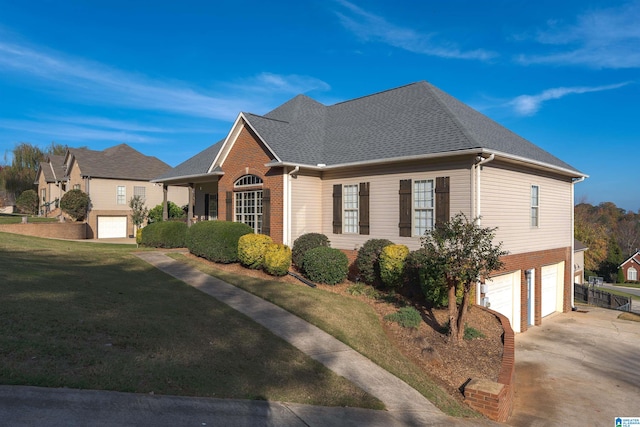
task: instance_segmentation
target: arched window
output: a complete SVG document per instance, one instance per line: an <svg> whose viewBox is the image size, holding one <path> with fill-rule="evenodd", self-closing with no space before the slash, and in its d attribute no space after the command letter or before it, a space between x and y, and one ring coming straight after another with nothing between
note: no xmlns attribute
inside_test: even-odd
<svg viewBox="0 0 640 427"><path fill-rule="evenodd" d="M262 233L263 223L263 180L259 177L255 175L244 175L236 180L234 184L234 205L235 209L234 222L241 222L246 224L253 228L255 233Z"/></svg>
<svg viewBox="0 0 640 427"><path fill-rule="evenodd" d="M636 281L638 280L638 276L637 271L634 267L630 267L627 271L627 280L630 281Z"/></svg>

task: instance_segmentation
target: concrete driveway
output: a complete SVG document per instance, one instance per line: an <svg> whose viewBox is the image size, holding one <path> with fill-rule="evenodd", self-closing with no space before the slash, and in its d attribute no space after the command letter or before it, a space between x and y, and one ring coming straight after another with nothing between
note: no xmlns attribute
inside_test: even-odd
<svg viewBox="0 0 640 427"><path fill-rule="evenodd" d="M620 312L598 308L581 306L577 312L559 314L544 319L542 325L516 336L516 390L514 412L508 423L514 426L614 426L614 417L640 417L640 323L616 319Z"/></svg>

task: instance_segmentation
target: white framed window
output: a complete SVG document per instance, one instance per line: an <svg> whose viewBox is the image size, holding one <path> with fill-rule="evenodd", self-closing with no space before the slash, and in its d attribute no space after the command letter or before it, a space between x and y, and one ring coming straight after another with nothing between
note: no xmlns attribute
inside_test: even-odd
<svg viewBox="0 0 640 427"><path fill-rule="evenodd" d="M234 182L234 189L240 189L240 191L234 191L235 209L235 213L234 218L235 222L241 222L248 225L253 228L254 232L258 234L262 232L263 214L263 189L241 190L244 188L253 188L263 186L263 181L260 177L253 175L244 175ZM211 199L210 201L209 209L211 209Z"/></svg>
<svg viewBox="0 0 640 427"><path fill-rule="evenodd" d="M539 204L540 200L539 199L540 194L539 186L535 185L531 185L531 217L530 219L531 223L531 227L539 227Z"/></svg>
<svg viewBox="0 0 640 427"><path fill-rule="evenodd" d="M357 183L352 185L343 185L343 211L344 225L343 229L344 233L358 233L359 231L358 223L359 217L359 198L358 187Z"/></svg>
<svg viewBox="0 0 640 427"><path fill-rule="evenodd" d="M435 184L433 179L426 180L415 180L413 183L413 230L414 236L422 236L428 231L433 230L434 226L435 212Z"/></svg>
<svg viewBox="0 0 640 427"><path fill-rule="evenodd" d="M140 199L144 201L146 197L146 188L142 186L134 186L134 197L139 195Z"/></svg>
<svg viewBox="0 0 640 427"><path fill-rule="evenodd" d="M126 187L124 186L117 186L116 199L116 204L121 205L125 205L126 203Z"/></svg>
<svg viewBox="0 0 640 427"><path fill-rule="evenodd" d="M81 188L80 184L74 184L73 186L73 190L79 190L81 189L80 186Z"/></svg>
<svg viewBox="0 0 640 427"><path fill-rule="evenodd" d="M46 188L44 188L41 190L42 200L44 202L46 202Z"/></svg>
<svg viewBox="0 0 640 427"><path fill-rule="evenodd" d="M638 274L637 270L634 267L630 267L627 271L627 280L630 281L637 281L638 279Z"/></svg>

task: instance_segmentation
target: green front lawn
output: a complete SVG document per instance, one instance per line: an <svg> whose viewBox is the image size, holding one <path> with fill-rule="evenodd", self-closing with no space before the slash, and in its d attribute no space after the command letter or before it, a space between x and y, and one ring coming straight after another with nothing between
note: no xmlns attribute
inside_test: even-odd
<svg viewBox="0 0 640 427"><path fill-rule="evenodd" d="M53 387L114 390L131 392L228 398L263 399L330 406L352 406L382 409L382 403L324 367L243 315L210 297L164 274L132 255L133 246L49 240L0 232L0 383ZM366 326L354 322L349 324L350 335Z"/></svg>

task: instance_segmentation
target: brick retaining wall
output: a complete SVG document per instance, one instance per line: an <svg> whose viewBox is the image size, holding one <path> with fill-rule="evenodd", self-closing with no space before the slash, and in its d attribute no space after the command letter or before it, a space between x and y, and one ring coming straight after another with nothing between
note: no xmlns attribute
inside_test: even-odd
<svg viewBox="0 0 640 427"><path fill-rule="evenodd" d="M15 224L4 224L0 225L0 232L5 232L40 237L78 240L81 239L86 239L87 233L87 227L85 223L66 222L64 223L37 223Z"/></svg>
<svg viewBox="0 0 640 427"><path fill-rule="evenodd" d="M475 410L496 421L504 422L508 419L512 412L514 400L515 384L515 335L511 327L507 318L503 315L492 310L483 307L477 306L479 308L487 311L496 316L500 321L504 330L502 363L497 382L481 379L474 379L465 387L464 392L465 401Z"/></svg>

